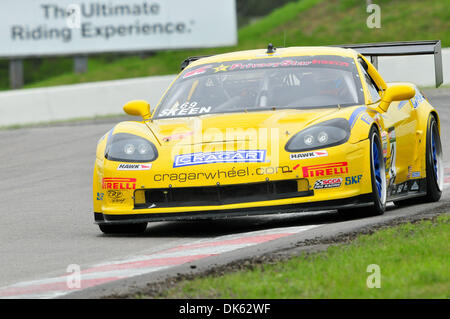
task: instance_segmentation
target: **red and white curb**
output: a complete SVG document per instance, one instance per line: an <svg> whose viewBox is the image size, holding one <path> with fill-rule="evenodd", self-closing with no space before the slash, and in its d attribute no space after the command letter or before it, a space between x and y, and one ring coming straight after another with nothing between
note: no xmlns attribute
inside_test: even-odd
<svg viewBox="0 0 450 319"><path fill-rule="evenodd" d="M146 255L135 256L124 259L97 264L81 270L78 288L72 288L73 273L67 274L56 277L18 283L7 287L0 288L0 298L29 299L38 299L53 298L65 295L72 292L81 290L117 280L154 272L209 257L271 241L312 229L321 225L300 226L280 228L229 235L213 238L200 240Z"/></svg>
<svg viewBox="0 0 450 319"><path fill-rule="evenodd" d="M450 188L450 164L446 164L445 168L444 169L444 189L446 189Z"/></svg>

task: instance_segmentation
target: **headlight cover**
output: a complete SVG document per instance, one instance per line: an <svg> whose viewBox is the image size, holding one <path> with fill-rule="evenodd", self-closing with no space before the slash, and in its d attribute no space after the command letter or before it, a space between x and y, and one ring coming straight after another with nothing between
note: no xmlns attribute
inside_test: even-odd
<svg viewBox="0 0 450 319"><path fill-rule="evenodd" d="M338 145L347 142L350 136L350 126L348 120L341 118L330 120L314 125L299 132L292 137L287 143L285 147L286 151L293 152L305 151Z"/></svg>
<svg viewBox="0 0 450 319"><path fill-rule="evenodd" d="M124 133L118 133L111 136L108 140L105 152L105 158L112 161L139 162L150 162L155 160L158 155L155 145L149 141L141 137L132 134Z"/></svg>

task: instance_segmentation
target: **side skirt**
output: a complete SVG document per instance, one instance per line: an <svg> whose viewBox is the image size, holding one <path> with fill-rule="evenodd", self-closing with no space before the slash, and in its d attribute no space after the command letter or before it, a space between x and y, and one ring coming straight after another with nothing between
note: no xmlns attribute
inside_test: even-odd
<svg viewBox="0 0 450 319"><path fill-rule="evenodd" d="M388 188L388 192L387 201L394 201L426 195L426 177L421 179L414 179L410 180L397 184L395 184Z"/></svg>

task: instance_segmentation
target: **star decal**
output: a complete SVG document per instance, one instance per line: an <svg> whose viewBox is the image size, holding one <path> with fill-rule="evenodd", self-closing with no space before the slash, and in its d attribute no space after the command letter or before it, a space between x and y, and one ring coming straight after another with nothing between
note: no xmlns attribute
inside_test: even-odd
<svg viewBox="0 0 450 319"><path fill-rule="evenodd" d="M220 71L227 71L227 69L229 66L230 65L226 66L222 64L218 67L214 68L215 72L216 73Z"/></svg>

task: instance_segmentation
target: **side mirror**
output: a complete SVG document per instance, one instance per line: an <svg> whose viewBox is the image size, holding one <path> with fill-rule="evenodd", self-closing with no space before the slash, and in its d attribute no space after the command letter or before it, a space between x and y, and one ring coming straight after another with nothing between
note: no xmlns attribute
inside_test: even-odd
<svg viewBox="0 0 450 319"><path fill-rule="evenodd" d="M143 100L135 100L129 102L125 104L123 108L124 112L130 115L135 116L141 116L144 120L148 120L151 116L150 105L147 101Z"/></svg>
<svg viewBox="0 0 450 319"><path fill-rule="evenodd" d="M415 96L415 89L412 85L406 84L395 84L388 87L385 91L381 98L381 103L380 101L379 107L382 111L386 112L390 104L394 101L398 101L409 100Z"/></svg>

